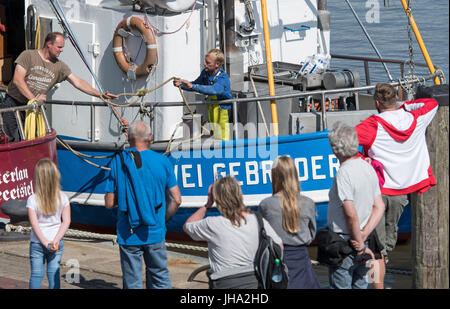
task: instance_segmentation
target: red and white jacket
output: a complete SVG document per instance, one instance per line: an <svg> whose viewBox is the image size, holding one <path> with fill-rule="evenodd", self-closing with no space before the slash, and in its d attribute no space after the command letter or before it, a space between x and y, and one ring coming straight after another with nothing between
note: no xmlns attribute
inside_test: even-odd
<svg viewBox="0 0 450 309"><path fill-rule="evenodd" d="M432 172L425 136L426 129L437 112L438 104L437 100L424 98L406 102L398 109L394 111L386 111L368 118L355 127L358 135L359 143L363 148L365 155L382 163L384 172L385 182L381 190L382 194L391 195L401 195L414 192L423 193L436 184L435 178Z"/></svg>

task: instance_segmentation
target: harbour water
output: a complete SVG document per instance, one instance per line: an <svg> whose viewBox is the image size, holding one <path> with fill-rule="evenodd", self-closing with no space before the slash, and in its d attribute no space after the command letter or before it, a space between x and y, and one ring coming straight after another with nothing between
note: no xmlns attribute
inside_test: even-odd
<svg viewBox="0 0 450 309"><path fill-rule="evenodd" d="M409 60L408 20L400 0L349 0L377 48L384 59ZM410 0L412 13L428 52L433 63L442 69L447 79L449 78L449 0ZM331 53L339 55L353 55L364 57L378 58L378 57L352 13L350 8L344 0L328 0L328 6L331 16ZM381 63L370 63L370 69L371 81L387 79L387 75ZM425 63L424 59L413 33L411 31L413 46L413 58L416 63ZM401 77L399 64L386 64L394 79ZM340 59L332 61L332 65L341 68L351 68ZM358 65L362 85L365 84L363 65L361 61ZM416 75L429 73L427 68L415 67ZM408 64L405 68L405 74L408 74L409 67Z"/></svg>

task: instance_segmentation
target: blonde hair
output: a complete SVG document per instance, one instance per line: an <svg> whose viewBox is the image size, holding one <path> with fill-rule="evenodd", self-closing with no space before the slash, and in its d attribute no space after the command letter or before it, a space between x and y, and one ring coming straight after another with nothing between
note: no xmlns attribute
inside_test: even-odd
<svg viewBox="0 0 450 309"><path fill-rule="evenodd" d="M60 204L60 173L55 163L51 160L47 158L42 159L36 164L34 172L35 192L36 201L38 206L41 213L48 216L56 213L58 209L58 205Z"/></svg>
<svg viewBox="0 0 450 309"><path fill-rule="evenodd" d="M297 170L293 161L289 156L282 156L276 158L271 170L272 176L272 184L273 194L279 193L281 200L280 205L282 213L282 223L284 230L290 233L295 233L299 231L300 210L298 204L298 196L300 192L299 178Z"/></svg>
<svg viewBox="0 0 450 309"><path fill-rule="evenodd" d="M219 49L212 49L207 52L206 56L211 55L213 55L215 57L215 61L220 63L220 65L223 65L224 63L225 58L223 52Z"/></svg>
<svg viewBox="0 0 450 309"><path fill-rule="evenodd" d="M230 176L225 176L227 177L219 178L214 184L212 190L212 194L215 201L218 209L225 218L229 219L234 226L240 226L240 220L244 218L244 222L247 223L246 219L242 212L247 211L247 210L243 202L243 197L242 192L240 186L238 182L234 177Z"/></svg>

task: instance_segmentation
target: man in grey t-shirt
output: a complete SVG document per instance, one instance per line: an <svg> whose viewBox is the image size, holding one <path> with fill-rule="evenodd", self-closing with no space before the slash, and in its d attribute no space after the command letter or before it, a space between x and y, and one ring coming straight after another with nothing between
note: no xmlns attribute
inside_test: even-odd
<svg viewBox="0 0 450 309"><path fill-rule="evenodd" d="M39 101L46 101L46 93L57 83L67 80L76 88L85 93L96 97L100 97L101 93L84 80L72 73L68 66L57 58L63 50L65 44L63 34L58 32L51 32L46 37L43 48L39 50L27 50L21 53L15 61L16 65L12 81L8 85L6 97L2 107L13 107L26 105L28 101L36 98ZM17 123L13 113L3 113L4 130L10 142L19 140L19 135L17 129ZM117 100L117 96L106 91L105 96Z"/></svg>
<svg viewBox="0 0 450 309"><path fill-rule="evenodd" d="M358 139L355 129L341 123L337 123L333 130L328 134L331 147L341 165L336 175L329 193L328 218L328 225L331 231L338 233L346 240L350 240L355 252L347 256L339 267L329 267L330 287L335 288L359 288L365 289L369 285L366 276L368 269L364 263L358 263L354 262L356 255L369 254L374 258L373 252L366 245L366 239L381 219L385 208L382 199L377 175L371 165L358 157Z"/></svg>

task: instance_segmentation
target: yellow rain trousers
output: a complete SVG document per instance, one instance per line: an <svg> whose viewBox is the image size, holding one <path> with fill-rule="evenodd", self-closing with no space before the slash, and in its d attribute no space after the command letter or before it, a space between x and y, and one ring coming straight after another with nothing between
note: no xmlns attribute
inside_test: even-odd
<svg viewBox="0 0 450 309"><path fill-rule="evenodd" d="M208 104L208 115L210 124L214 134L214 138L219 139L226 140L230 140L230 124L228 110L222 109L219 104ZM207 98L207 100L217 100L216 96L212 96Z"/></svg>

